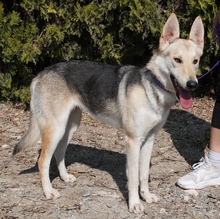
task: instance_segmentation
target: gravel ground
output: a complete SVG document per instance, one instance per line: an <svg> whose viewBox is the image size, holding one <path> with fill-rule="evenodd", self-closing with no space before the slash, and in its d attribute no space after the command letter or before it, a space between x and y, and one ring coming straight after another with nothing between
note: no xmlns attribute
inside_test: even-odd
<svg viewBox="0 0 220 219"><path fill-rule="evenodd" d="M144 203L146 210L144 214L138 215L128 212L127 201L128 197L126 185L125 162L126 164L124 134L122 130L118 130L113 127L98 123L85 113L80 127L67 149L66 160L68 171L77 177L77 183L67 184L60 180L54 159L51 164L50 174L53 186L63 195L58 200L46 200L42 191L37 164L40 148L40 140L35 148L29 148L14 157L11 155L14 146L28 129L29 112L15 106L0 104L0 111L0 218L28 218L53 219L57 218L66 219L112 219L135 218L165 219L178 218L197 219L220 218L220 192L219 187L211 187L200 190L183 190L175 185L177 179L190 171L192 164L200 159L204 154L204 149L208 142L210 123L214 101L210 99L195 99L193 108L189 111L181 110L178 105L172 108L168 121L157 137L152 156L150 178L150 189L160 197L159 203L150 204Z"/></svg>

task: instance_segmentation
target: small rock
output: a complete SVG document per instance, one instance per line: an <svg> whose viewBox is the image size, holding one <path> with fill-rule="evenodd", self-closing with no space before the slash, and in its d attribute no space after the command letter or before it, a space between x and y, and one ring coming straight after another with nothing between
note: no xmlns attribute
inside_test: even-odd
<svg viewBox="0 0 220 219"><path fill-rule="evenodd" d="M19 119L20 118L16 117L11 120L14 122L19 121Z"/></svg>
<svg viewBox="0 0 220 219"><path fill-rule="evenodd" d="M5 144L3 144L2 147L4 149L9 148L9 145Z"/></svg>
<svg viewBox="0 0 220 219"><path fill-rule="evenodd" d="M185 192L196 197L198 196L198 194L197 190L193 189L189 190L185 190Z"/></svg>
<svg viewBox="0 0 220 219"><path fill-rule="evenodd" d="M166 209L162 208L160 210L160 214L166 214Z"/></svg>
<svg viewBox="0 0 220 219"><path fill-rule="evenodd" d="M190 198L189 196L185 196L183 197L185 202L188 202Z"/></svg>
<svg viewBox="0 0 220 219"><path fill-rule="evenodd" d="M83 195L83 197L87 197L90 196L90 191L86 191Z"/></svg>
<svg viewBox="0 0 220 219"><path fill-rule="evenodd" d="M112 208L113 207L111 203L107 203L106 205L108 208Z"/></svg>
<svg viewBox="0 0 220 219"><path fill-rule="evenodd" d="M0 104L0 109L1 109L5 107L5 104Z"/></svg>

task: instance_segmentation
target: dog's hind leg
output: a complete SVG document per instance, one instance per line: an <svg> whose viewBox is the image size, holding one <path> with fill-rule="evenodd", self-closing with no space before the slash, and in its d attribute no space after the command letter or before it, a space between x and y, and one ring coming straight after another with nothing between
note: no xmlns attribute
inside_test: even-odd
<svg viewBox="0 0 220 219"><path fill-rule="evenodd" d="M149 192L148 182L149 180L149 171L151 156L154 141L155 137L155 133L154 133L149 136L148 137L146 141L143 145L140 152L140 194L143 199L148 203L157 202L158 200L157 196Z"/></svg>
<svg viewBox="0 0 220 219"><path fill-rule="evenodd" d="M59 197L60 197L60 195L58 191L52 188L52 185L49 176L49 170L51 159L57 146L59 142L62 138L64 134L65 130L65 126L61 129L62 128L58 125L60 124L47 124L49 125L45 125L41 128L42 132L42 148L39 160L38 161L38 165L40 173L41 181L44 194L45 195L47 199L55 199Z"/></svg>
<svg viewBox="0 0 220 219"><path fill-rule="evenodd" d="M55 157L57 164L59 172L61 179L65 181L66 182L74 182L76 179L74 175L68 173L65 164L65 155L67 147L73 135L76 131L80 123L82 114L81 110L79 108L75 108L70 114L67 124L66 128L65 133L62 139L59 143L55 151Z"/></svg>
<svg viewBox="0 0 220 219"><path fill-rule="evenodd" d="M51 199L58 198L60 195L58 191L52 188L52 185L50 181L49 174L49 170L51 159L55 151L55 157L58 164L58 168L62 178L66 181L75 180L75 177L73 176L70 177L67 172L64 162L64 157L67 145L71 138L71 136L78 126L80 122L81 115L81 111L78 110L71 112L60 110L61 114L57 111L54 118L53 116L45 118L46 124L42 125L41 129L42 133L42 149L40 157L38 163L41 179L43 190L45 195L47 199ZM71 126L71 121L73 123Z"/></svg>

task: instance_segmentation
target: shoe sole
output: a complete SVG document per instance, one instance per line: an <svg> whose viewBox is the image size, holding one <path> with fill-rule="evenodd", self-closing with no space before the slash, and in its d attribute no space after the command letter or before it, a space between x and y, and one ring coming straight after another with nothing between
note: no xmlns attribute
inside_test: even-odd
<svg viewBox="0 0 220 219"><path fill-rule="evenodd" d="M199 183L196 185L190 185L186 186L178 182L177 183L178 186L184 189L202 189L206 187L212 186L216 186L220 185L220 177L214 180L215 181L210 181L210 180L204 182L203 180L202 184L199 184ZM217 183L216 181L217 179L218 181Z"/></svg>

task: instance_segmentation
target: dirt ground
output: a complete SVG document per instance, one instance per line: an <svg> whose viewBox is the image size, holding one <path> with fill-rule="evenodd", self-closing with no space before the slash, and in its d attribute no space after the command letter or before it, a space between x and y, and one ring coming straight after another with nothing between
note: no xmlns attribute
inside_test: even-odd
<svg viewBox="0 0 220 219"><path fill-rule="evenodd" d="M195 99L193 108L189 111L184 111L177 105L172 108L168 121L157 137L152 156L150 176L150 189L160 197L159 203L150 204L144 203L146 209L145 213L140 215L129 213L127 203L128 195L126 185L125 165L126 161L125 152L125 140L123 131L97 122L85 114L80 127L68 147L66 161L68 171L77 177L77 183L67 184L60 180L54 160L51 164L50 175L53 185L62 195L58 200L46 200L42 191L37 164L40 148L40 140L35 148L29 148L14 157L11 155L14 146L28 129L29 112L14 106L0 104L0 218L9 219L19 218L60 219L107 219L142 218L169 219L173 218L202 219L220 218L220 187L211 187L200 190L183 190L175 185L177 179L191 170L191 165L204 155L204 148L208 142L210 122L214 101L210 99Z"/></svg>

